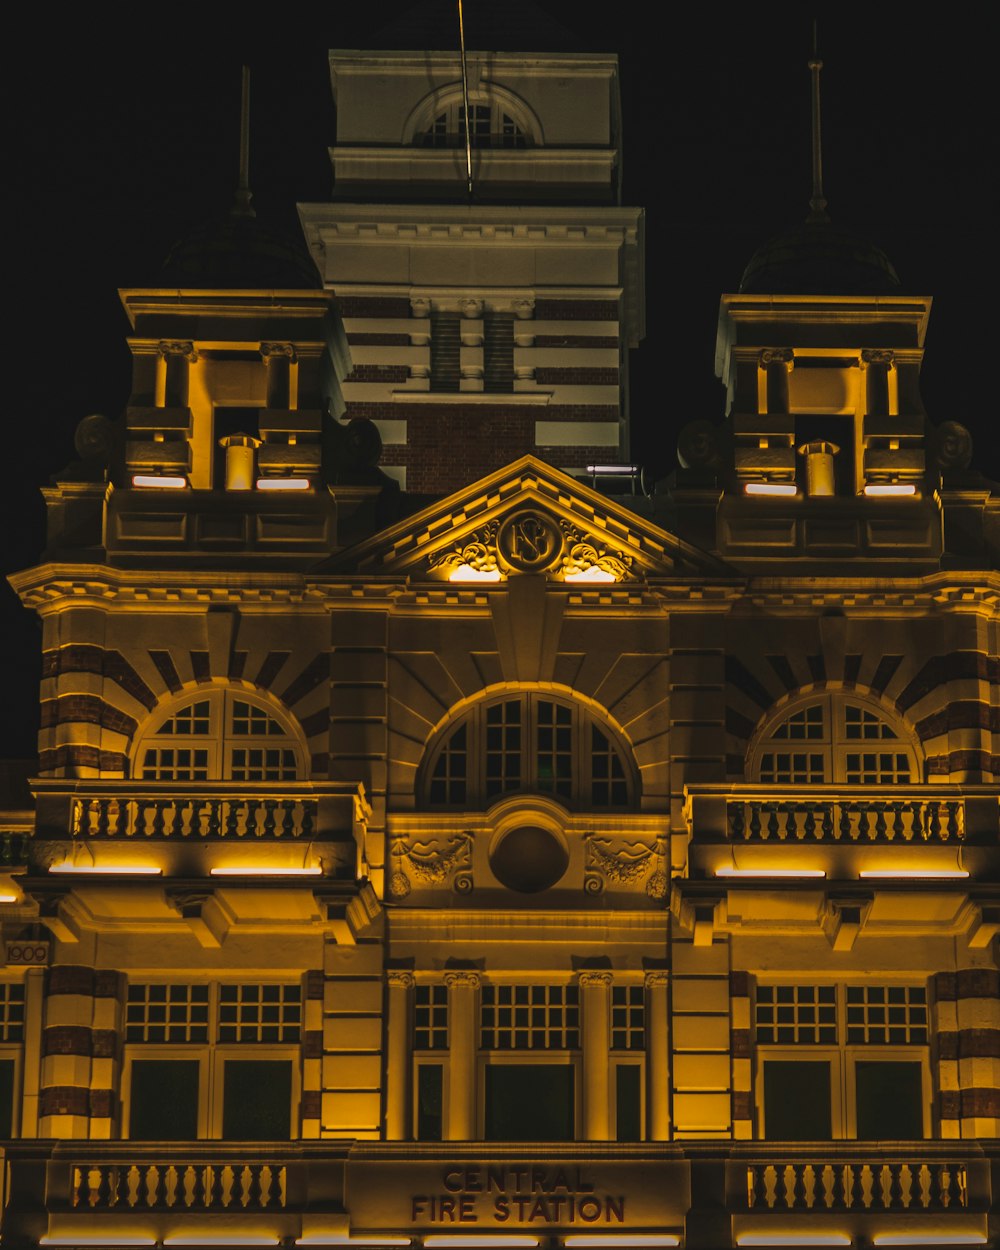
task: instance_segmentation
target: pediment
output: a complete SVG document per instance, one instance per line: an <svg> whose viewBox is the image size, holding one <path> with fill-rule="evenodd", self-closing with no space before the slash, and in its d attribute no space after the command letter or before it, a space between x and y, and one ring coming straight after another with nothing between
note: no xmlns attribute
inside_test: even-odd
<svg viewBox="0 0 1000 1250"><path fill-rule="evenodd" d="M724 576L731 572L721 561L664 530L615 501L529 454L336 556L328 568L378 576L402 575L419 580L462 582L497 582L522 573L542 573L554 580L585 583L636 582L663 576Z"/></svg>

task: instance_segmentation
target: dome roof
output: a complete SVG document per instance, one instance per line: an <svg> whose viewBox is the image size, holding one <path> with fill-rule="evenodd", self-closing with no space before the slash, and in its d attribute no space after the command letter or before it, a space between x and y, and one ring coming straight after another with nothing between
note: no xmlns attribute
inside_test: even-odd
<svg viewBox="0 0 1000 1250"><path fill-rule="evenodd" d="M771 239L760 247L751 258L742 276L740 294L861 295L891 294L898 292L900 285L895 269L884 253L870 242L823 216L813 215L805 222Z"/></svg>
<svg viewBox="0 0 1000 1250"><path fill-rule="evenodd" d="M315 289L321 285L319 275L305 245L292 232L263 222L253 213L234 211L224 217L196 226L173 245L163 265L161 280L166 285L193 288L220 289Z"/></svg>

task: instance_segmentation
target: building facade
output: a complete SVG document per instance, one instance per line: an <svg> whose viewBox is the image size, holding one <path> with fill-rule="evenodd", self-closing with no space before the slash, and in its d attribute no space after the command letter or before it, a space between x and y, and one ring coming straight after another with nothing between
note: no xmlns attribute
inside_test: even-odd
<svg viewBox="0 0 1000 1250"><path fill-rule="evenodd" d="M884 257L819 219L760 251L720 310L716 369L729 394L725 419L684 427L677 471L650 495L597 490L628 458L625 348L642 337L642 213L618 205L619 106L613 57L472 56L468 108L453 55L333 53L338 199L301 210L323 289L205 282L126 292L134 389L121 423L88 418L78 433L79 459L48 486L49 544L40 564L11 580L43 625L42 725L34 808L6 819L0 1089L6 1131L3 1246L500 1246L997 1245L1000 1238L1000 650L997 487L971 469L967 432L923 413L918 379L931 300L902 294ZM453 203L469 155L477 199Z"/></svg>

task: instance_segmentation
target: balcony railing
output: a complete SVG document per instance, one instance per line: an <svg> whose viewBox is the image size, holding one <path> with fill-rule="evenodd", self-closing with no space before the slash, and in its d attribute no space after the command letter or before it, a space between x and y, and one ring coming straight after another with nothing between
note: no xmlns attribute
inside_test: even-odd
<svg viewBox="0 0 1000 1250"><path fill-rule="evenodd" d="M772 841L829 842L956 842L965 838L965 808L962 799L902 799L897 795L890 797L845 798L841 797L777 800L736 800L727 803L728 834L733 841L762 842Z"/></svg>
<svg viewBox="0 0 1000 1250"><path fill-rule="evenodd" d="M276 797L216 796L163 797L148 795L131 799L103 796L78 797L72 801L70 831L73 837L150 839L179 838L200 839L309 838L316 828L318 804L316 800L293 796Z"/></svg>
<svg viewBox="0 0 1000 1250"><path fill-rule="evenodd" d="M969 1208L968 1169L966 1164L953 1160L838 1160L805 1162L753 1162L747 1164L747 1203L749 1211L875 1212L884 1211L935 1212Z"/></svg>
<svg viewBox="0 0 1000 1250"><path fill-rule="evenodd" d="M74 1165L71 1170L70 1206L75 1210L113 1211L253 1212L283 1210L287 1202L287 1168L283 1164L231 1158L205 1162L112 1162Z"/></svg>

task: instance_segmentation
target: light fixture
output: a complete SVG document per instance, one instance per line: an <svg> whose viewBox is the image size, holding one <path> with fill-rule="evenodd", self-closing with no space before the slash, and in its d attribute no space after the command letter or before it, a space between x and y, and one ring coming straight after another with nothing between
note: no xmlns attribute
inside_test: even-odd
<svg viewBox="0 0 1000 1250"><path fill-rule="evenodd" d="M587 464L586 472L593 475L624 476L631 476L640 472L640 466L632 464Z"/></svg>
<svg viewBox="0 0 1000 1250"><path fill-rule="evenodd" d="M465 1234L434 1234L424 1237L423 1246L429 1248L440 1247L467 1248L471 1250L480 1247L534 1247L540 1244L540 1238L534 1235L514 1234L485 1234L481 1235Z"/></svg>
<svg viewBox="0 0 1000 1250"><path fill-rule="evenodd" d="M125 865L88 863L84 864L65 861L50 866L49 872L56 874L97 875L145 875L149 876L162 875L162 868L158 866L145 864Z"/></svg>
<svg viewBox="0 0 1000 1250"><path fill-rule="evenodd" d="M786 1246L807 1247L830 1246L852 1246L852 1238L846 1234L828 1233L814 1233L803 1232L799 1234L745 1234L737 1237L737 1246L742 1247L773 1247Z"/></svg>
<svg viewBox="0 0 1000 1250"><path fill-rule="evenodd" d="M310 480L306 478L294 478L263 477L265 478L258 478L256 484L258 490L288 491L293 490L308 490L312 487Z"/></svg>
<svg viewBox="0 0 1000 1250"><path fill-rule="evenodd" d="M574 583L614 583L618 580L613 573L600 567L595 564L581 571L564 574L564 581Z"/></svg>
<svg viewBox="0 0 1000 1250"><path fill-rule="evenodd" d="M154 1247L157 1243L156 1238L147 1236L133 1236L110 1233L106 1236L98 1237L90 1235L79 1236L43 1235L39 1238L39 1245L67 1247L84 1246L98 1246L113 1250L118 1247Z"/></svg>
<svg viewBox="0 0 1000 1250"><path fill-rule="evenodd" d="M714 874L718 877L756 878L826 878L826 870L818 869L797 869L765 868L753 869L724 866L716 869Z"/></svg>
<svg viewBox="0 0 1000 1250"><path fill-rule="evenodd" d="M185 476L141 474L134 474L131 479L133 487L146 488L177 489L185 489L188 485L188 480Z"/></svg>
<svg viewBox="0 0 1000 1250"><path fill-rule="evenodd" d="M798 488L794 483L786 482L771 482L761 481L759 482L746 482L744 489L746 494L750 496L794 496L798 494Z"/></svg>
<svg viewBox="0 0 1000 1250"><path fill-rule="evenodd" d="M355 1237L331 1234L312 1234L296 1239L293 1244L297 1246L357 1247L368 1248L411 1245L412 1239L408 1237L396 1237L392 1236L380 1237Z"/></svg>
<svg viewBox="0 0 1000 1250"><path fill-rule="evenodd" d="M876 1235L873 1239L873 1246L982 1246L987 1245L987 1237L980 1234L966 1234L944 1233L940 1234L915 1233L911 1234L892 1234Z"/></svg>
<svg viewBox="0 0 1000 1250"><path fill-rule="evenodd" d="M680 1245L680 1237L673 1234L581 1234L564 1237L564 1247L619 1247L623 1250L627 1247L674 1247Z"/></svg>
<svg viewBox="0 0 1000 1250"><path fill-rule="evenodd" d="M244 1235L236 1237L230 1236L222 1237L207 1235L209 1236L179 1236L165 1238L162 1243L163 1247L182 1246L241 1247L246 1246L277 1246L281 1244L278 1236Z"/></svg>
<svg viewBox="0 0 1000 1250"><path fill-rule="evenodd" d="M502 580L502 575L498 569L477 569L468 564L461 564L452 569L449 575L449 582L498 582Z"/></svg>
<svg viewBox="0 0 1000 1250"><path fill-rule="evenodd" d="M0 894L0 904L5 903L14 903L19 901L19 896L11 893Z"/></svg>
<svg viewBox="0 0 1000 1250"><path fill-rule="evenodd" d="M210 870L210 876L257 877L313 877L322 875L322 867L318 865L306 867L228 866L222 867L215 867Z"/></svg>
<svg viewBox="0 0 1000 1250"><path fill-rule="evenodd" d="M863 493L867 496L913 496L918 492L915 483L883 483L869 483L865 485Z"/></svg>
<svg viewBox="0 0 1000 1250"><path fill-rule="evenodd" d="M858 873L861 878L880 879L924 879L928 880L941 879L964 879L970 876L969 870L955 869L880 869L876 870L862 870Z"/></svg>

